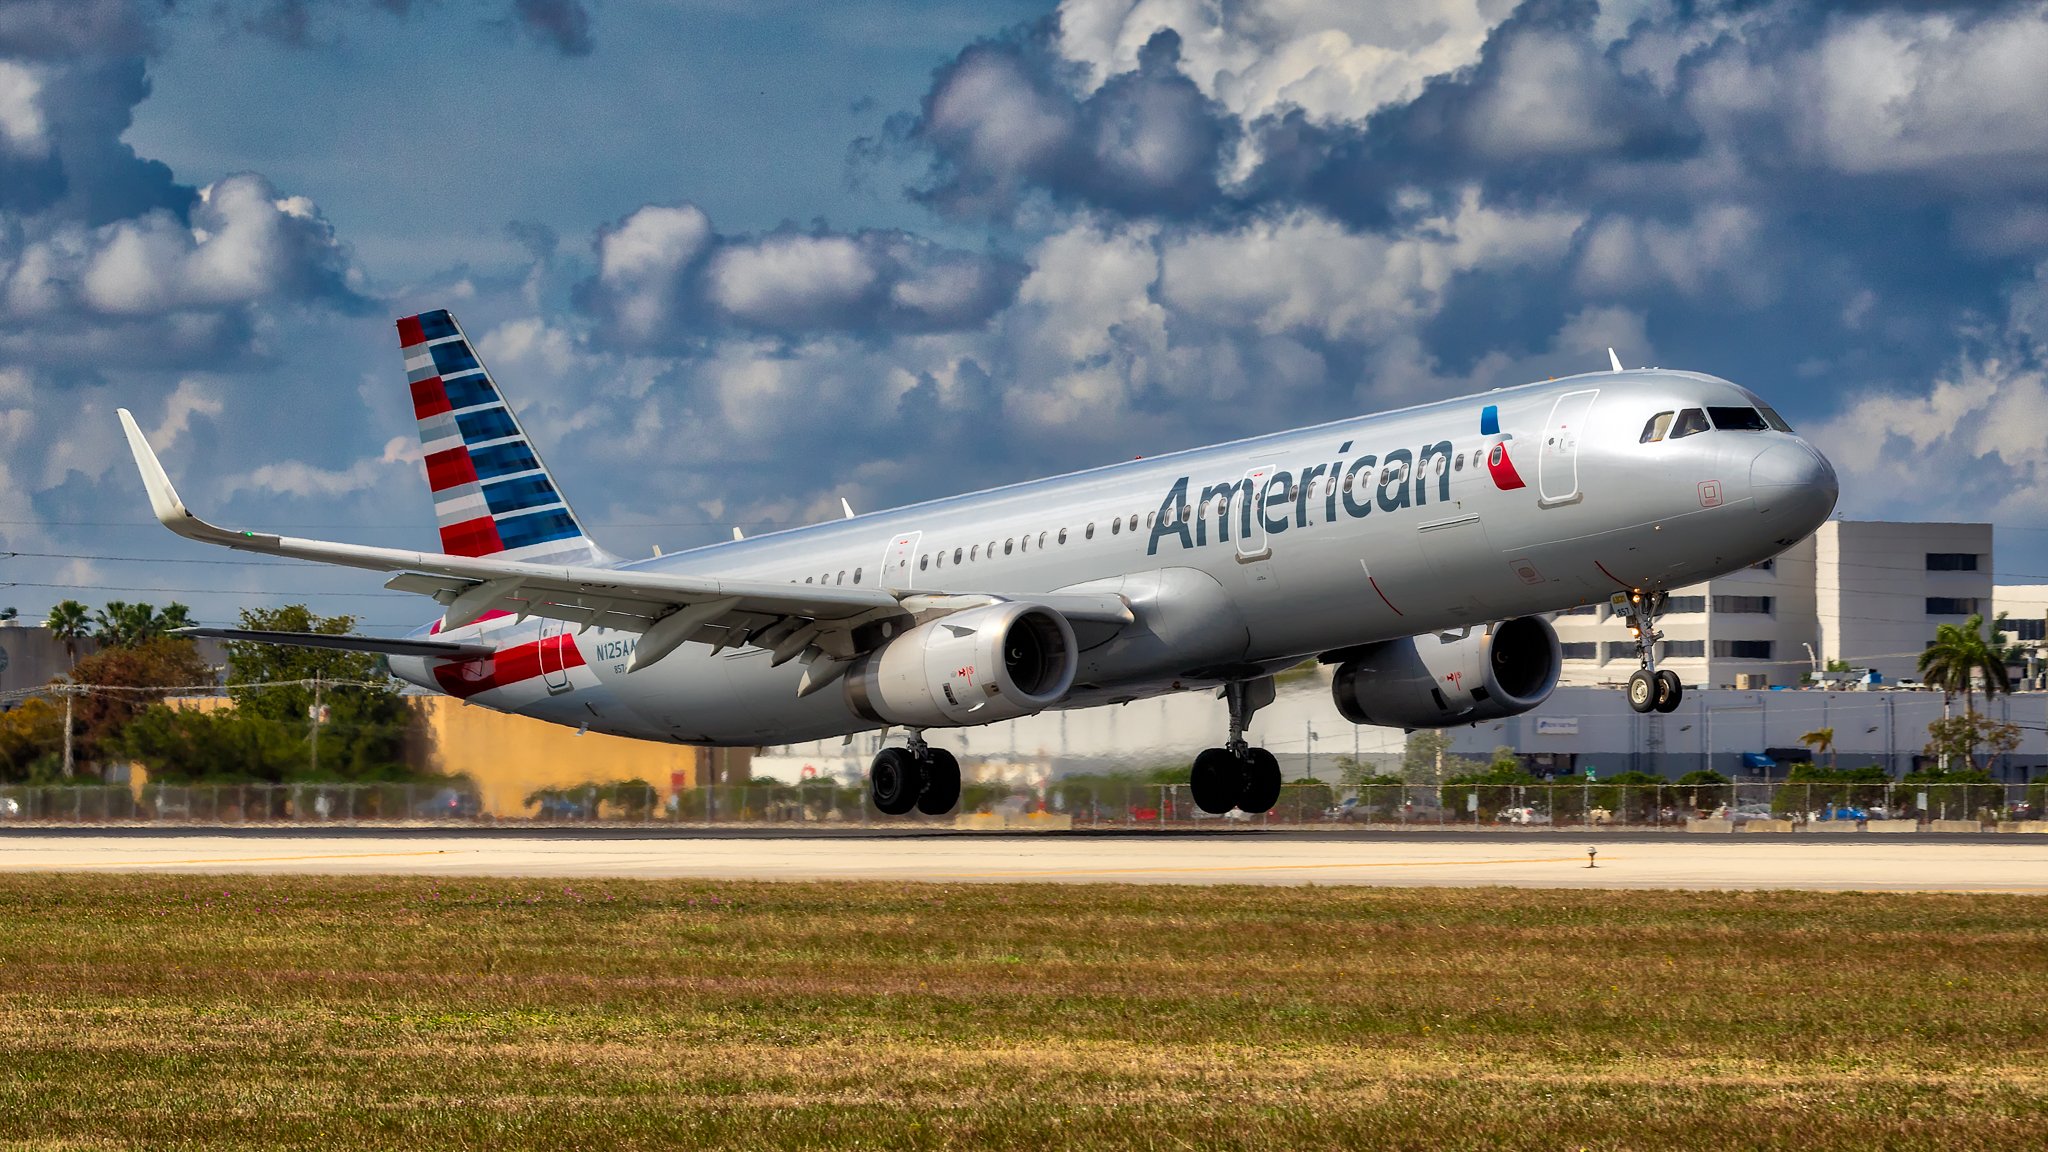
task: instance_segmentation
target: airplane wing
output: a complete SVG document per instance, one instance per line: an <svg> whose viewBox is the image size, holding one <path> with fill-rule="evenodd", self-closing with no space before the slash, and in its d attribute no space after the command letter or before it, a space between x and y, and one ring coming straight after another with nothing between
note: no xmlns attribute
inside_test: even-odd
<svg viewBox="0 0 2048 1152"><path fill-rule="evenodd" d="M129 411L120 408L119 417L157 519L180 537L229 548L396 574L385 587L430 596L444 606L443 629L459 628L498 611L640 633L628 671L648 666L692 639L722 648L752 644L773 651L776 664L800 656L823 663L806 682L805 692L831 682L857 654L898 630L880 625L996 602L997 596L930 597L935 603L908 605L885 589L719 579L621 569L544 564L373 547L222 528L197 517L184 504ZM1128 605L1116 595L1052 594L1020 597L1079 618L1126 625L1134 618Z"/></svg>
<svg viewBox="0 0 2048 1152"><path fill-rule="evenodd" d="M171 630L173 635L219 639L232 642L247 642L392 655L417 656L469 660L491 657L497 652L493 645L436 640L373 637L357 635L193 626Z"/></svg>

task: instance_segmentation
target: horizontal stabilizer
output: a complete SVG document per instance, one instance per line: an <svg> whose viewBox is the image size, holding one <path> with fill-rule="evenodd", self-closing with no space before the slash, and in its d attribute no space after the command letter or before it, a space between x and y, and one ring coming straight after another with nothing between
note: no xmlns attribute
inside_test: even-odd
<svg viewBox="0 0 2048 1152"><path fill-rule="evenodd" d="M205 627L187 627L173 630L176 635L191 637L392 655L471 660L491 657L497 652L492 645L433 640L371 637L355 635Z"/></svg>

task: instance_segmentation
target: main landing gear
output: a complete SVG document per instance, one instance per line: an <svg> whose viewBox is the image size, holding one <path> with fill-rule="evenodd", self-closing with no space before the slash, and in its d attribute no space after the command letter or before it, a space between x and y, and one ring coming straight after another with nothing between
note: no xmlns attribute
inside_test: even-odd
<svg viewBox="0 0 2048 1152"><path fill-rule="evenodd" d="M946 750L929 746L918 731L913 730L907 748L888 747L881 750L872 763L870 775L870 797L875 808L887 816L904 815L915 809L927 815L938 816L952 811L959 801L961 790L960 768L956 757Z"/></svg>
<svg viewBox="0 0 2048 1152"><path fill-rule="evenodd" d="M1683 685L1676 673L1655 668L1654 644L1663 639L1663 634L1655 629L1655 619L1661 612L1667 599L1666 594L1637 592L1616 593L1611 602L1616 612L1627 619L1631 634L1636 644L1640 668L1629 677L1626 690L1630 707L1637 713L1657 712L1667 714L1676 710L1683 697Z"/></svg>
<svg viewBox="0 0 2048 1152"><path fill-rule="evenodd" d="M1235 808L1254 815L1270 810L1279 798L1282 777L1276 758L1266 749L1249 746L1242 734L1253 712L1274 700L1274 685L1270 677L1251 681L1234 681L1226 684L1223 694L1230 709L1229 739L1225 747L1208 749L1199 754L1191 767L1190 786L1195 805L1204 812L1221 815Z"/></svg>

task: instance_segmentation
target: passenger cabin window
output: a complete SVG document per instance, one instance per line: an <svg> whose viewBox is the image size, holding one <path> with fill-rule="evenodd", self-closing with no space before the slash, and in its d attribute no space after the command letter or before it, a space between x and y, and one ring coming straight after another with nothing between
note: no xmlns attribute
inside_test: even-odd
<svg viewBox="0 0 2048 1152"><path fill-rule="evenodd" d="M1708 413L1716 429L1727 431L1763 431L1770 427L1756 409L1747 407L1709 407Z"/></svg>
<svg viewBox="0 0 2048 1152"><path fill-rule="evenodd" d="M1067 541L1067 530L1064 528L1058 531L1057 540L1059 544L1064 545Z"/></svg>
<svg viewBox="0 0 2048 1152"><path fill-rule="evenodd" d="M1086 527L1084 535L1086 539L1092 540L1095 534L1095 524L1091 521Z"/></svg>
<svg viewBox="0 0 2048 1152"><path fill-rule="evenodd" d="M853 578L853 584L860 584L862 580L862 569L857 567L854 571Z"/></svg>
<svg viewBox="0 0 2048 1152"><path fill-rule="evenodd" d="M963 550L956 547L953 556L953 563L957 566L963 562Z"/></svg>
<svg viewBox="0 0 2048 1152"><path fill-rule="evenodd" d="M1667 411L1656 414L1645 425L1639 443L1651 443L1663 440L1670 431L1674 412Z"/></svg>
<svg viewBox="0 0 2048 1152"><path fill-rule="evenodd" d="M1120 534L1122 527L1122 523L1121 519L1117 519L1110 522L1110 529L1113 534Z"/></svg>
<svg viewBox="0 0 2048 1152"><path fill-rule="evenodd" d="M919 556L919 567L920 571L928 570L930 558L929 554Z"/></svg>
<svg viewBox="0 0 2048 1152"><path fill-rule="evenodd" d="M1677 439L1710 430L1705 411L1695 408L1690 408L1682 411L1677 415L1674 426L1670 434L1670 439Z"/></svg>

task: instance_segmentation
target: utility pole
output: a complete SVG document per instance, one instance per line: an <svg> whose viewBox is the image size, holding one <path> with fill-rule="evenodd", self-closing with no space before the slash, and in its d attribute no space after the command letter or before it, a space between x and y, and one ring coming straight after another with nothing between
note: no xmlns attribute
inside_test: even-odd
<svg viewBox="0 0 2048 1152"><path fill-rule="evenodd" d="M313 704L310 710L310 716L312 723L311 738L311 775L318 779L319 739L323 719L322 712L322 682L317 672L313 679Z"/></svg>
<svg viewBox="0 0 2048 1152"><path fill-rule="evenodd" d="M62 688L65 704L63 743L62 776L67 780L72 778L74 773L73 702L75 685L67 683Z"/></svg>

